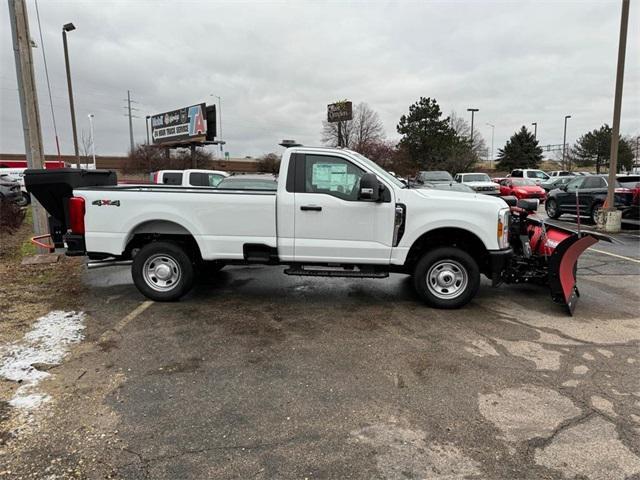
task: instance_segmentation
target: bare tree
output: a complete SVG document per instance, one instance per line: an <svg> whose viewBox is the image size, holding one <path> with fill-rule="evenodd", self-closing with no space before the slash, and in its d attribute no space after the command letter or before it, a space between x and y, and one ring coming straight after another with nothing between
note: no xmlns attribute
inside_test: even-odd
<svg viewBox="0 0 640 480"><path fill-rule="evenodd" d="M377 112L371 109L368 104L361 102L353 108L353 120L340 122L341 132L344 146L355 151L362 152L370 142L381 142L384 138L384 129ZM338 146L338 122L330 123L325 120L323 120L322 141L325 145L332 146Z"/></svg>
<svg viewBox="0 0 640 480"><path fill-rule="evenodd" d="M81 130L81 149L80 151L81 163L86 164L92 163L92 149L91 140L90 136L86 134L85 130Z"/></svg>
<svg viewBox="0 0 640 480"><path fill-rule="evenodd" d="M277 154L273 153L269 153L264 155L258 159L258 170L261 172L276 174L279 172L280 162L280 158Z"/></svg>
<svg viewBox="0 0 640 480"><path fill-rule="evenodd" d="M468 141L470 140L471 132L470 124L463 118L457 115L456 111L452 111L450 117L450 123L451 127L455 132L458 137L464 138ZM472 152L479 158L486 155L487 147L484 139L482 135L474 124L474 130Z"/></svg>

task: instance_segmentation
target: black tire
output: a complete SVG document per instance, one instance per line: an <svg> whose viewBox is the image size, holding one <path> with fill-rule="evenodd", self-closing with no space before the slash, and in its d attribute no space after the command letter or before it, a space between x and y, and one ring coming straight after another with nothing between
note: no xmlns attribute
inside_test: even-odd
<svg viewBox="0 0 640 480"><path fill-rule="evenodd" d="M602 209L603 205L603 204L598 202L593 205L591 209L590 216L591 219L594 224L597 224L597 220L598 212Z"/></svg>
<svg viewBox="0 0 640 480"><path fill-rule="evenodd" d="M21 192L21 198L19 198L16 202L17 205L22 207L27 206L31 203L30 195L29 194L25 192Z"/></svg>
<svg viewBox="0 0 640 480"><path fill-rule="evenodd" d="M153 242L142 247L133 259L132 270L132 278L139 291L148 298L155 301L175 301L187 293L192 288L194 280L194 264L183 248L176 244L168 242Z"/></svg>
<svg viewBox="0 0 640 480"><path fill-rule="evenodd" d="M558 207L557 201L554 199L547 199L546 203L545 204L545 210L548 217L553 219L557 219L559 218L561 214Z"/></svg>
<svg viewBox="0 0 640 480"><path fill-rule="evenodd" d="M480 282L480 272L477 263L467 252L455 247L441 247L425 253L415 266L413 277L414 287L419 296L430 306L443 309L453 309L462 307L472 300L479 288ZM446 285L450 281L450 286Z"/></svg>

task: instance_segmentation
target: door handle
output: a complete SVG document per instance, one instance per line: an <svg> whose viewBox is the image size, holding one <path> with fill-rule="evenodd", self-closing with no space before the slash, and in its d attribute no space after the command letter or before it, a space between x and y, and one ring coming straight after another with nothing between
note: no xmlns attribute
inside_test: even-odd
<svg viewBox="0 0 640 480"><path fill-rule="evenodd" d="M321 206L313 205L304 205L299 208L303 211L321 211L322 209L322 207Z"/></svg>

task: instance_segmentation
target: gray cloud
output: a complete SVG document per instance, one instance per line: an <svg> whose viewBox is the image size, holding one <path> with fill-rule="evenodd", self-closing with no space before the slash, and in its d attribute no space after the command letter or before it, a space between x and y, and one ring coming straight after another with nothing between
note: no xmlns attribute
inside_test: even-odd
<svg viewBox="0 0 640 480"><path fill-rule="evenodd" d="M454 110L465 117L469 106L480 108L475 123L486 139L491 137L486 122L496 124L496 151L519 126L537 121L542 144L562 143L563 115L571 113L568 140L612 120L613 99L620 10L620 1L576 2L290 2L173 2L151 1L76 2L40 0L39 6L63 153L73 152L61 39L61 25L72 20L78 29L68 35L79 129L88 131L87 113L95 113L97 153L124 153L128 147L128 128L123 99L130 88L141 118L134 125L137 142L145 141L144 116L201 101L213 103L212 93L223 97L223 132L232 156L257 155L278 149L277 142L290 137L307 144L318 144L327 102L345 98L369 103L380 115L389 138L396 139L395 124L420 95L435 97L446 114ZM2 28L0 58L0 151L24 152L10 28ZM628 44L622 122L623 134L640 133L640 21L636 5L632 5ZM34 51L44 141L47 153L55 153L55 146L40 47ZM39 45L34 0L28 1L32 37ZM8 26L8 9L5 2L0 8L0 24Z"/></svg>

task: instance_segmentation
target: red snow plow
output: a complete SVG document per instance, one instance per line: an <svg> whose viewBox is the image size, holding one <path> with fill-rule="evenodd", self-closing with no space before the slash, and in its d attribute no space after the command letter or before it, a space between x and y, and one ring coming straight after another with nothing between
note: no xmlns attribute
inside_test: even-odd
<svg viewBox="0 0 640 480"><path fill-rule="evenodd" d="M553 301L566 306L568 312L572 315L576 305L579 293L576 283L577 259L585 250L599 241L613 242L610 237L589 231L581 231L578 223L578 232L552 223L548 223L536 214L538 204L537 200L518 200L514 197L503 197L511 209L511 222L509 228L509 237L514 254L508 266L503 272L500 280L506 283L532 283L549 286Z"/></svg>

